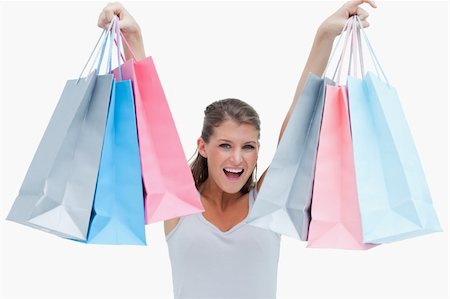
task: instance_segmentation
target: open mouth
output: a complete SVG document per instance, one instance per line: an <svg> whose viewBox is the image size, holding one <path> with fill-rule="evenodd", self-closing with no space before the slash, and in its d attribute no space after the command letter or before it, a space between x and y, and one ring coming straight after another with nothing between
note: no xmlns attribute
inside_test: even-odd
<svg viewBox="0 0 450 299"><path fill-rule="evenodd" d="M244 170L242 169L223 169L224 172L227 177L232 179L236 179L240 177L243 174Z"/></svg>

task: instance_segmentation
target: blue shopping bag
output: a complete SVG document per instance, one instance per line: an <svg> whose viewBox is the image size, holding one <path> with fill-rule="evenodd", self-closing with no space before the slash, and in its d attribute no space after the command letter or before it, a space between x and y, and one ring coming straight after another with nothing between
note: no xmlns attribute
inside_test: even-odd
<svg viewBox="0 0 450 299"><path fill-rule="evenodd" d="M127 244L146 245L144 215L143 194L136 124L134 101L131 80L114 82L108 114L102 152L99 169L92 213L88 236L87 243L106 244Z"/></svg>
<svg viewBox="0 0 450 299"><path fill-rule="evenodd" d="M385 80L369 71L362 80L355 77L348 77L348 93L356 176L360 210L363 229L363 242L378 243L387 243L434 232L442 231L433 204L426 180L414 142L401 106L396 89L389 84L367 38L361 29L374 64L381 73Z"/></svg>

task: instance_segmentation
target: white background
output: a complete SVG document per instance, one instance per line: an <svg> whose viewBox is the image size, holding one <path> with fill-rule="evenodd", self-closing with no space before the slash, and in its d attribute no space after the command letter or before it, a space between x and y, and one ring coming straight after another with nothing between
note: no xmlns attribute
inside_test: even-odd
<svg viewBox="0 0 450 299"><path fill-rule="evenodd" d="M171 270L161 222L147 227L148 247L85 245L69 241L5 220L66 81L77 77L101 31L96 25L98 15L106 2L1 2L1 117L2 185L0 218L2 235L2 295L6 298L159 298L172 296ZM379 2L377 10L364 6L370 13L371 27L366 30L387 76L398 91L426 173L436 209L445 232L380 246L365 252L321 249L305 249L305 243L283 236L279 266L278 297L286 298L448 298L448 74L448 2ZM153 56L187 156L195 152L195 142L200 132L204 108L212 101L228 97L239 97L254 106L263 121L259 167L260 171L268 166L273 156L280 126L288 109L318 25L344 2L275 2L130 2L125 5L142 27L147 55Z"/></svg>

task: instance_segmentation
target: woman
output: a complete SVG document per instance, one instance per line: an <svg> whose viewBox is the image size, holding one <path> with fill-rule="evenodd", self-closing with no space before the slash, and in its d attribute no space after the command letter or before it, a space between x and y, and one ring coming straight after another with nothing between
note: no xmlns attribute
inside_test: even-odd
<svg viewBox="0 0 450 299"><path fill-rule="evenodd" d="M276 298L277 271L280 243L280 234L245 224L245 220L265 177L265 172L256 182L256 169L259 147L260 123L258 115L254 109L244 102L237 99L226 99L212 103L206 108L202 132L197 141L198 155L190 166L206 212L165 221L164 225L171 263L175 298ZM284 120L279 137L280 140L309 73L322 74L329 57L335 37L339 35L349 17L356 14L360 16L364 28L369 25L367 21L368 13L359 6L365 2L376 8L375 4L372 0L349 1L322 23L318 30L306 65L300 78L292 104ZM107 5L100 15L98 25L104 29L108 26L114 15L118 16L121 29L134 51L137 59L145 58L143 43L140 26L119 2ZM125 50L126 59L130 58L129 53Z"/></svg>

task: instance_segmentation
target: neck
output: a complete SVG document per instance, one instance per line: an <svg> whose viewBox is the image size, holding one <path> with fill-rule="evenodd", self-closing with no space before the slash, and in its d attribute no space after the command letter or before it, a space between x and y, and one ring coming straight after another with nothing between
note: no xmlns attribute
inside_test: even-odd
<svg viewBox="0 0 450 299"><path fill-rule="evenodd" d="M241 196L241 192L233 193L235 194L226 193L209 178L199 187L199 191L202 197L206 200L211 204L219 208L223 211L231 204L235 203Z"/></svg>

